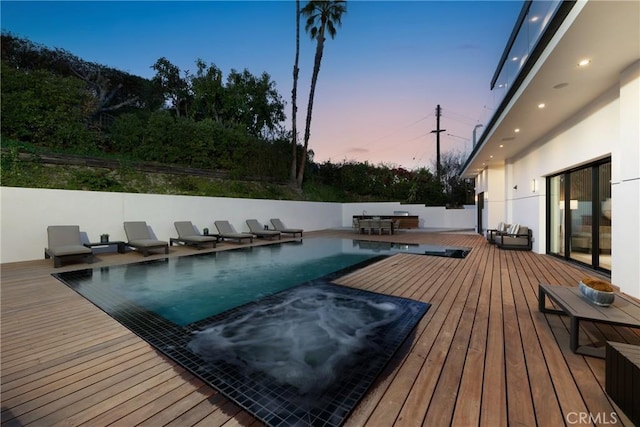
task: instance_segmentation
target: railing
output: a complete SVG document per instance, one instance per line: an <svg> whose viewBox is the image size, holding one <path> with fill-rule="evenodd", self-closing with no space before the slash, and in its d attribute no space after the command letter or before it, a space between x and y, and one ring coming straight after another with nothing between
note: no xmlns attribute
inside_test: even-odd
<svg viewBox="0 0 640 427"><path fill-rule="evenodd" d="M491 89L495 91L501 101L515 80L555 14L562 2L558 0L549 1L545 0L530 0L525 3L491 82Z"/></svg>
<svg viewBox="0 0 640 427"><path fill-rule="evenodd" d="M524 4L492 79L490 87L494 94L494 98L497 108L490 120L484 127L482 133L475 142L473 149L468 158L467 163L472 159L484 141L485 137L495 124L498 118L514 94L526 75L551 39L555 32L575 3L575 0L525 0Z"/></svg>

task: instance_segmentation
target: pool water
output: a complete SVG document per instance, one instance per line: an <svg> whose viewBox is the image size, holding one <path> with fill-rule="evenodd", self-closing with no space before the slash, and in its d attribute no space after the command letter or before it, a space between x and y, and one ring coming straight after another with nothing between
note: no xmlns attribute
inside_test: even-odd
<svg viewBox="0 0 640 427"><path fill-rule="evenodd" d="M300 241L171 258L160 261L145 262L95 269L73 284L79 294L91 293L93 289L106 289L125 300L157 314L178 325L183 326L278 292L319 277L386 255L401 252L438 255L440 248L427 245L412 245L344 239L312 238Z"/></svg>

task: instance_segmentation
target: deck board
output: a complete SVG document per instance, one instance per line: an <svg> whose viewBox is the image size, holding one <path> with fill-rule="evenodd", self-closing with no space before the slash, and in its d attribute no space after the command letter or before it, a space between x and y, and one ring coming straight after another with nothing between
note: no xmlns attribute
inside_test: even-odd
<svg viewBox="0 0 640 427"><path fill-rule="evenodd" d="M436 244L473 247L469 256L463 260L400 253L335 280L342 285L424 301L433 305L346 421L344 426L494 425L532 425L551 426L567 424L568 413L616 414L620 425L632 425L604 392L604 361L570 352L567 318L537 311L537 286L542 282L574 287L583 276L597 274L552 257L526 252L502 251L475 234L402 231L396 235L366 236L366 240ZM79 425L262 426L258 420L140 339L96 307L52 277L51 273L86 268L85 264L70 264L54 270L50 259L2 265L1 300L1 373L2 425ZM640 345L640 331L581 321L581 340L596 342L608 339ZM143 258L137 253L117 254L100 254L92 267L138 262ZM184 247L172 247L169 257L238 247L224 242L217 248L198 251ZM346 230L310 233L306 236L360 237ZM154 254L144 260L163 258L164 254Z"/></svg>

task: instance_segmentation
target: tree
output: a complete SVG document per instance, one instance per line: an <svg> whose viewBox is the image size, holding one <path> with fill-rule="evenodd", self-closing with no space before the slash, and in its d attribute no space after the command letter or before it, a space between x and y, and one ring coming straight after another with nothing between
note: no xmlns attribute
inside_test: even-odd
<svg viewBox="0 0 640 427"><path fill-rule="evenodd" d="M155 64L150 67L157 72L153 80L161 89L166 101L170 101L177 117L180 117L186 108L189 93L188 80L188 76L184 79L180 76L181 72L179 68L164 57L157 60Z"/></svg>
<svg viewBox="0 0 640 427"><path fill-rule="evenodd" d="M299 66L300 34L300 1L296 0L296 38L295 57L293 69L292 107L292 160L290 172L290 181L293 187L296 185L297 147L298 138L297 131L297 87L299 72Z"/></svg>
<svg viewBox="0 0 640 427"><path fill-rule="evenodd" d="M312 0L302 9L301 13L307 17L305 29L316 42L316 49L309 96L306 119L302 153L296 179L298 188L302 188L305 167L307 159L308 146L310 135L310 129L315 91L323 54L325 38L326 32L333 39L336 34L336 27L340 26L342 14L346 13L346 1L342 0Z"/></svg>
<svg viewBox="0 0 640 427"><path fill-rule="evenodd" d="M444 153L441 157L441 174L440 178L447 205L454 207L458 207L470 203L469 199L469 195L473 194L473 183L460 177L460 172L466 160L466 154L459 151L450 151Z"/></svg>
<svg viewBox="0 0 640 427"><path fill-rule="evenodd" d="M157 104L156 98L150 90L150 82L146 79L98 64L85 61L65 50L56 48L52 49L12 35L3 31L1 38L2 46L2 59L6 64L24 72L44 70L50 74L62 77L76 77L85 82L89 91L95 99L92 110L87 111L87 122L100 118L101 114L107 112L111 114L122 111L127 107L154 109Z"/></svg>
<svg viewBox="0 0 640 427"><path fill-rule="evenodd" d="M209 118L219 123L222 121L224 94L225 89L222 80L222 71L214 64L207 66L203 60L197 58L196 63L197 71L195 75L191 77L191 88L193 95L193 107L191 111L192 116L197 120Z"/></svg>
<svg viewBox="0 0 640 427"><path fill-rule="evenodd" d="M85 119L94 108L95 101L80 79L70 76L60 76L41 69L26 72L6 64L4 59L1 63L2 84L0 88L1 105L0 112L0 133L5 137L56 149L71 149L77 152L87 153L96 149L96 137L85 127Z"/></svg>
<svg viewBox="0 0 640 427"><path fill-rule="evenodd" d="M260 77L253 76L246 68L242 73L232 69L227 79L225 102L226 112L226 121L243 125L249 134L266 139L278 134L281 122L285 119L284 110L284 103L268 73L264 72Z"/></svg>
<svg viewBox="0 0 640 427"><path fill-rule="evenodd" d="M94 120L102 113L112 112L127 106L133 105L139 102L139 98L136 96L122 100L114 104L114 100L119 91L124 87L122 83L113 84L108 76L103 73L103 67L93 63L94 67L83 67L84 69L71 68L77 77L84 81L96 99L96 107L91 114L91 119Z"/></svg>

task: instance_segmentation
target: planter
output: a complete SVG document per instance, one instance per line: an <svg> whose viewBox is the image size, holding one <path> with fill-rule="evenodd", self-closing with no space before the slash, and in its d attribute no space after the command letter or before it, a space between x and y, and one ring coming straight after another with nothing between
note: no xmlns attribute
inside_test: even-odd
<svg viewBox="0 0 640 427"><path fill-rule="evenodd" d="M582 295L595 305L606 307L613 303L615 294L612 292L600 291L586 285L581 281L579 283L579 289Z"/></svg>
<svg viewBox="0 0 640 427"><path fill-rule="evenodd" d="M108 243L109 241L109 235L107 234L102 234L100 237L100 242L103 243Z"/></svg>

